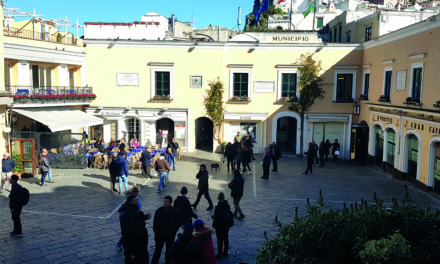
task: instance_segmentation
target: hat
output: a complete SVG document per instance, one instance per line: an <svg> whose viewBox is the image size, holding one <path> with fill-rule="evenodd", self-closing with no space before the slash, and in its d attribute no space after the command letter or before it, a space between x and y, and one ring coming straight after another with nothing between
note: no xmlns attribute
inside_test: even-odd
<svg viewBox="0 0 440 264"><path fill-rule="evenodd" d="M196 219L193 224L195 230L199 230L203 228L204 227L204 223L203 220L199 219Z"/></svg>
<svg viewBox="0 0 440 264"><path fill-rule="evenodd" d="M183 229L185 232L186 233L192 233L193 231L193 225L189 222L188 222L183 225Z"/></svg>

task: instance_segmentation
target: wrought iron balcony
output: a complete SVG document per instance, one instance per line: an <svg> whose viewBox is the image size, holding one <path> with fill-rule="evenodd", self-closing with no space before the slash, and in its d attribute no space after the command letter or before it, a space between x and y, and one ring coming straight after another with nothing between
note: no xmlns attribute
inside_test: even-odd
<svg viewBox="0 0 440 264"><path fill-rule="evenodd" d="M8 92L4 94L13 98L15 103L21 104L25 104L58 103L87 103L96 98L96 96L93 92L93 87L80 87L58 86L26 86L6 85L5 88L6 92Z"/></svg>

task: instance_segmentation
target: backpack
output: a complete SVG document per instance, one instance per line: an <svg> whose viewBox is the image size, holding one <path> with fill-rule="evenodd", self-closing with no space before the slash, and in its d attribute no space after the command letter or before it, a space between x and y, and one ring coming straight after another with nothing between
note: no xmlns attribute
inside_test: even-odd
<svg viewBox="0 0 440 264"><path fill-rule="evenodd" d="M229 228L233 226L234 226L234 218L232 213L231 210L229 210L224 212L224 218L225 222Z"/></svg>
<svg viewBox="0 0 440 264"><path fill-rule="evenodd" d="M23 187L20 190L20 201L22 206L24 206L28 204L30 196L29 190L27 188Z"/></svg>

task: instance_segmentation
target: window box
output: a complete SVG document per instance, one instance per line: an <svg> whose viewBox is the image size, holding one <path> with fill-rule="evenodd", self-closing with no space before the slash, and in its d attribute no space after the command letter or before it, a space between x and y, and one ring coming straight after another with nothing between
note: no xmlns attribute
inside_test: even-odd
<svg viewBox="0 0 440 264"><path fill-rule="evenodd" d="M423 104L419 101L421 100L417 98L407 97L405 101L402 103L408 105L420 106Z"/></svg>
<svg viewBox="0 0 440 264"><path fill-rule="evenodd" d="M279 101L283 103L294 103L299 101L299 100L296 96L293 96L289 97L281 97Z"/></svg>
<svg viewBox="0 0 440 264"><path fill-rule="evenodd" d="M383 95L381 95L379 99L378 100L378 101L383 102L390 102L390 100L387 96Z"/></svg>
<svg viewBox="0 0 440 264"><path fill-rule="evenodd" d="M337 99L333 102L336 103L354 103L354 102L353 98L335 98Z"/></svg>
<svg viewBox="0 0 440 264"><path fill-rule="evenodd" d="M151 99L156 100L165 100L170 101L171 99L170 95L156 95Z"/></svg>
<svg viewBox="0 0 440 264"><path fill-rule="evenodd" d="M230 101L240 101L249 102L250 100L250 98L246 96L232 96L234 97L230 98Z"/></svg>
<svg viewBox="0 0 440 264"><path fill-rule="evenodd" d="M359 98L357 99L360 100L368 100L368 95L364 94L361 94Z"/></svg>

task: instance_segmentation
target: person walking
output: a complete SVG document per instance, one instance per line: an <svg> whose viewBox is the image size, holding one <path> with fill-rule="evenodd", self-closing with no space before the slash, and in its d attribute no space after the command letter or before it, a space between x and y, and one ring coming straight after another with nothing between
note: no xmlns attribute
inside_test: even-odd
<svg viewBox="0 0 440 264"><path fill-rule="evenodd" d="M145 177L151 178L150 170L151 154L151 149L149 145L147 148L145 148L141 154L142 170L142 175L143 179Z"/></svg>
<svg viewBox="0 0 440 264"><path fill-rule="evenodd" d="M250 164L252 160L251 157L251 153L249 148L245 147L244 146L243 159L243 173L247 171L249 171L249 174L251 174L251 171ZM246 169L247 167L248 169L248 170Z"/></svg>
<svg viewBox="0 0 440 264"><path fill-rule="evenodd" d="M272 172L277 172L278 168L277 162L281 156L281 149L277 146L275 142L272 142L271 148L272 160L273 165L272 166Z"/></svg>
<svg viewBox="0 0 440 264"><path fill-rule="evenodd" d="M167 172L169 173L170 169L169 165L166 159L165 158L165 154L163 153L161 153L159 159L158 158L155 162L155 170L157 171L159 178L160 176L160 181L158 187L158 192L160 192L166 188L166 186L164 183Z"/></svg>
<svg viewBox="0 0 440 264"><path fill-rule="evenodd" d="M117 176L118 172L116 171L116 167L111 165L113 162L117 160L117 152L110 152L109 161L109 165L110 183L111 194L115 193L113 192L117 192L119 191L115 188L115 184L116 182L118 177Z"/></svg>
<svg viewBox="0 0 440 264"><path fill-rule="evenodd" d="M257 160L254 158L253 149L252 137L250 134L248 137L246 146L250 149L252 160Z"/></svg>
<svg viewBox="0 0 440 264"><path fill-rule="evenodd" d="M244 179L241 174L239 170L234 170L234 177L232 181L228 184L228 186L231 190L231 197L233 198L234 210L234 216L239 219L241 219L245 217L243 213L239 204L242 197L243 197L244 183ZM237 215L240 214L240 216Z"/></svg>
<svg viewBox="0 0 440 264"><path fill-rule="evenodd" d="M110 170L115 174L118 179L119 183L119 194L122 194L122 185L124 182L125 192L123 192L127 194L129 193L128 180L129 173L128 172L128 166L126 161L123 156L119 155L117 155L116 160L112 161L109 167L111 166Z"/></svg>
<svg viewBox="0 0 440 264"><path fill-rule="evenodd" d="M312 142L312 147L315 149L314 154L314 159L316 163L317 166L319 166L318 157L318 152L319 148L315 141L313 139Z"/></svg>
<svg viewBox="0 0 440 264"><path fill-rule="evenodd" d="M237 168L239 171L241 166L239 166L243 163L244 155L244 148L242 143L238 143L237 150L236 149L237 155L236 154L237 160Z"/></svg>
<svg viewBox="0 0 440 264"><path fill-rule="evenodd" d="M188 222L183 225L183 232L178 234L177 239L173 244L169 251L167 253L168 258L175 264L193 264L200 263L202 254L201 248L200 244L196 241L194 241L193 226L191 222Z"/></svg>
<svg viewBox="0 0 440 264"><path fill-rule="evenodd" d="M220 192L217 197L218 203L215 208L213 217L213 228L215 228L217 240L217 244L218 248L216 258L218 259L222 259L222 257L228 257L229 243L229 239L228 237L230 225L227 221L226 213L230 213L231 209L227 200L225 200L225 196L223 192Z"/></svg>
<svg viewBox="0 0 440 264"><path fill-rule="evenodd" d="M165 158L168 163L171 169L171 164L172 164L176 163L173 161L175 161L175 157L172 152L171 149L172 148L167 148L165 155ZM169 181L169 176L170 172L169 170L166 174L166 180Z"/></svg>
<svg viewBox="0 0 440 264"><path fill-rule="evenodd" d="M308 145L308 149L306 153L307 157L307 168L303 175L305 175L309 174L309 170L311 175L312 173L312 168L314 156L316 151L312 144L313 143L309 143Z"/></svg>
<svg viewBox="0 0 440 264"><path fill-rule="evenodd" d="M157 209L154 215L153 224L153 230L155 234L155 250L152 259L152 264L157 264L159 260L164 244L166 244L166 252L168 252L173 244L176 233L179 228L178 215L177 209L172 206L172 196L165 196L163 200L163 206ZM165 259L165 263L171 263L170 257L166 255Z"/></svg>
<svg viewBox="0 0 440 264"><path fill-rule="evenodd" d="M15 166L15 164L14 160L9 157L9 153L5 152L3 155L2 164L1 184L1 188L0 191L4 191L6 190L10 191L11 190L11 186L10 185L9 180L12 175L13 170Z"/></svg>
<svg viewBox="0 0 440 264"><path fill-rule="evenodd" d="M340 144L338 143L338 139L334 139L336 140L332 143L332 154L334 161L337 161L337 158L340 153Z"/></svg>
<svg viewBox="0 0 440 264"><path fill-rule="evenodd" d="M328 157L330 153L330 149L332 146L332 145L329 140L330 139L326 139L326 142L324 143L326 151L325 152L325 161L328 161Z"/></svg>
<svg viewBox="0 0 440 264"><path fill-rule="evenodd" d="M232 145L229 141L225 148L224 158L225 157L226 157L227 163L228 175L230 171L230 169L235 170L234 160L236 156L236 151L234 147Z"/></svg>
<svg viewBox="0 0 440 264"><path fill-rule="evenodd" d="M160 128L156 134L156 144L159 145L159 148L162 148L162 144L163 140L162 130Z"/></svg>
<svg viewBox="0 0 440 264"><path fill-rule="evenodd" d="M202 219L198 219L194 221L193 225L195 230L193 234L195 238L193 240L197 242L201 245L202 256L201 257L201 261L199 261L199 264L215 264L217 263L212 239L212 234L214 231L212 227L205 226L205 225Z"/></svg>
<svg viewBox="0 0 440 264"><path fill-rule="evenodd" d="M40 154L40 165L41 175L40 186L44 187L45 186L45 180L47 175L50 170L50 167L49 162L46 155L47 155L47 151L46 149L42 149L42 151ZM50 178L49 181L51 180Z"/></svg>
<svg viewBox="0 0 440 264"><path fill-rule="evenodd" d="M23 205L22 202L21 196L22 186L18 184L18 180L19 180L18 176L14 174L9 178L9 182L11 185L11 190L9 196L9 207L11 212L14 228L12 232L10 233L11 237L14 237L19 238L23 237L22 230L21 218L20 217Z"/></svg>
<svg viewBox="0 0 440 264"><path fill-rule="evenodd" d="M183 186L185 187L182 187L180 192L182 196L178 196L174 201L174 206L177 210L178 208L179 222L179 226L183 226L186 223L192 223L192 218L193 218L197 219L198 217L192 210L191 205L187 197L186 196L188 192L187 187Z"/></svg>
<svg viewBox="0 0 440 264"><path fill-rule="evenodd" d="M263 166L263 176L260 178L265 179L269 179L269 172L271 160L273 160L272 158L272 154L270 149L266 147L265 148L265 154L263 157L263 162L262 160Z"/></svg>
<svg viewBox="0 0 440 264"><path fill-rule="evenodd" d="M324 143L325 142L320 142L319 149L318 148L319 152L319 156L320 160L319 166L324 167L325 165L325 161L326 147Z"/></svg>
<svg viewBox="0 0 440 264"><path fill-rule="evenodd" d="M209 192L209 182L208 184L209 174L207 170L206 169L206 165L201 163L199 171L196 176L198 180L198 192L196 201L192 204L190 205L195 209L196 209L200 201L202 195L204 195L207 200L209 204L209 207L205 210L212 210L213 208L213 203L210 197Z"/></svg>
<svg viewBox="0 0 440 264"><path fill-rule="evenodd" d="M175 138L173 138L171 142L168 144L167 148L170 148L173 156L172 164L173 170L174 172L176 169L176 164L177 150L179 149L179 145L175 140ZM171 167L171 164L170 165Z"/></svg>
<svg viewBox="0 0 440 264"><path fill-rule="evenodd" d="M124 251L124 255L129 258L125 263L136 264L149 264L148 239L149 239L148 232L146 225L145 220L151 218L149 213L147 217L142 211L139 210L133 213L126 235Z"/></svg>

